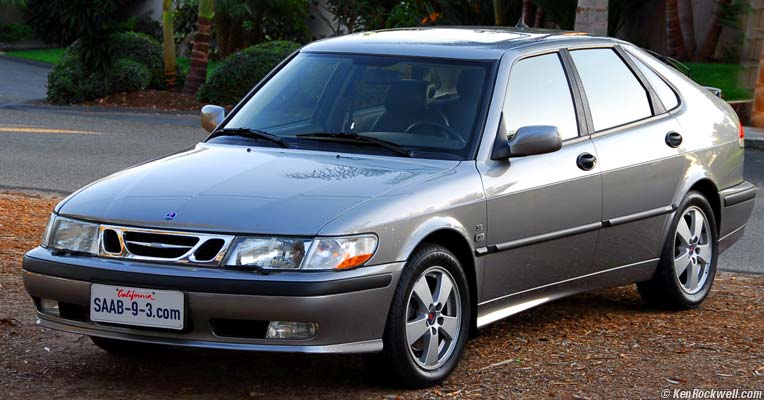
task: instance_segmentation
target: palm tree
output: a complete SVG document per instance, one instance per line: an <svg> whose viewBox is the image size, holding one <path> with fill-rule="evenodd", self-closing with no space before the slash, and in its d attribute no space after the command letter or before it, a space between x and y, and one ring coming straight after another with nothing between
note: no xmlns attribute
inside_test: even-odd
<svg viewBox="0 0 764 400"><path fill-rule="evenodd" d="M687 49L685 45L679 14L679 10L677 0L666 0L665 3L666 23L667 41L667 50L669 56L682 60L686 60L688 57Z"/></svg>
<svg viewBox="0 0 764 400"><path fill-rule="evenodd" d="M198 29L195 35L191 58L189 73L184 85L183 91L185 94L194 95L206 79L207 68L211 35L212 19L214 15L214 0L199 0L198 19Z"/></svg>
<svg viewBox="0 0 764 400"><path fill-rule="evenodd" d="M503 0L493 0L493 4L495 23L496 26L501 26L505 25L504 14L504 7Z"/></svg>
<svg viewBox="0 0 764 400"><path fill-rule="evenodd" d="M755 127L764 128L764 47L762 47L759 58L759 65L754 96L754 102L751 117L751 122Z"/></svg>
<svg viewBox="0 0 764 400"><path fill-rule="evenodd" d="M731 4L731 0L719 0L717 4L717 10L713 15L709 28L702 44L694 58L700 61L704 61L713 57L719 42L722 30L721 21L719 15L721 7L729 6Z"/></svg>
<svg viewBox="0 0 764 400"><path fill-rule="evenodd" d="M176 62L176 51L174 37L174 27L172 11L172 0L163 0L163 10L162 14L163 28L163 51L164 71L165 79L167 86L171 87L175 86L177 77L176 76L177 67Z"/></svg>
<svg viewBox="0 0 764 400"><path fill-rule="evenodd" d="M576 11L575 25L574 29L577 31L591 33L597 35L607 35L608 19L608 0L578 0Z"/></svg>

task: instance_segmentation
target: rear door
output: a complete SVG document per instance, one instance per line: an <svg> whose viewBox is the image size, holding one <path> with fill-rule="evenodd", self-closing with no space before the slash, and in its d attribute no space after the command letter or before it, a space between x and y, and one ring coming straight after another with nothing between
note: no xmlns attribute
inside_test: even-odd
<svg viewBox="0 0 764 400"><path fill-rule="evenodd" d="M587 101L592 132L591 137L598 154L603 182L603 220L604 228L599 237L595 259L595 269L605 270L631 264L639 265L654 262L659 255L663 240L662 234L663 226L672 210L672 200L686 164L681 145L682 133L679 124L665 110L678 106L678 99L672 89L653 72L617 46L610 48L572 49L570 53Z"/></svg>
<svg viewBox="0 0 764 400"><path fill-rule="evenodd" d="M581 166L581 156L596 157L594 145L586 135L578 134L587 130L580 116L581 106L570 85L571 77L563 65L563 54L554 52L527 57L515 62L510 71L507 92L503 107L503 117L510 136L521 127L536 125L551 125L557 127L563 139L562 149L552 153L477 164L482 176L487 199L487 223L485 257L484 304L511 294L572 278L590 272L601 219L602 187L599 165L595 162Z"/></svg>

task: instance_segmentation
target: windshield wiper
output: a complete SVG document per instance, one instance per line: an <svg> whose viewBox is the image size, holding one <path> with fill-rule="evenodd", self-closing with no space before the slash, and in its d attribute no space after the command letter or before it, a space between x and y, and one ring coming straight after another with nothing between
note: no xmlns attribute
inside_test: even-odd
<svg viewBox="0 0 764 400"><path fill-rule="evenodd" d="M285 148L289 148L291 147L287 141L280 137L264 131L250 128L241 127L239 128L225 128L214 131L211 137L223 136L227 135L232 136L239 136L266 140L279 145Z"/></svg>
<svg viewBox="0 0 764 400"><path fill-rule="evenodd" d="M404 147L393 142L362 135L355 133L308 133L295 135L299 138L306 139L313 139L326 140L376 146L384 148L409 158L413 157L412 152Z"/></svg>

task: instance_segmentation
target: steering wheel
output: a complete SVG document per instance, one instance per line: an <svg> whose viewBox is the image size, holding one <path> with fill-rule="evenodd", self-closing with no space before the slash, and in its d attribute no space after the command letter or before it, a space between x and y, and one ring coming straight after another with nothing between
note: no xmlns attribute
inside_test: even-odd
<svg viewBox="0 0 764 400"><path fill-rule="evenodd" d="M417 121L408 126L404 131L404 133L410 133L417 128L425 126L437 128L442 132L446 134L445 136L449 138L454 139L461 144L466 144L466 139L457 131L450 127L440 123L427 121Z"/></svg>

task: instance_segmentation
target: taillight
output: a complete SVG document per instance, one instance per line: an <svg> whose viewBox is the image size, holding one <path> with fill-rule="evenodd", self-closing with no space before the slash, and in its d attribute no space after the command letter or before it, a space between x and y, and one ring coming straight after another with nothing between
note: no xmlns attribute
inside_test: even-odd
<svg viewBox="0 0 764 400"><path fill-rule="evenodd" d="M742 123L740 123L739 128L739 146L742 148L746 147L745 146L745 132Z"/></svg>

